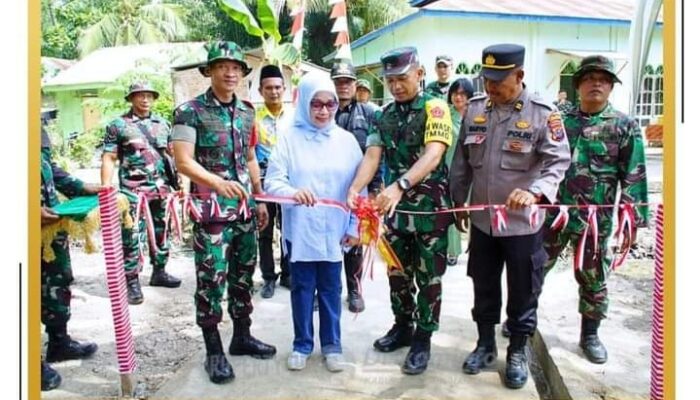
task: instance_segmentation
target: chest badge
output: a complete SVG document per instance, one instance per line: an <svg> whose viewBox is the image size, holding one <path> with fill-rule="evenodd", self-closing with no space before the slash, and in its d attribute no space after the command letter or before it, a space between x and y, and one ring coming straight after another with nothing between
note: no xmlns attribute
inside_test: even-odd
<svg viewBox="0 0 700 400"><path fill-rule="evenodd" d="M515 122L515 126L519 129L526 129L530 127L530 123L526 121L523 120Z"/></svg>
<svg viewBox="0 0 700 400"><path fill-rule="evenodd" d="M483 115L478 115L473 118L473 122L476 124L483 124L487 122L487 120L485 116Z"/></svg>

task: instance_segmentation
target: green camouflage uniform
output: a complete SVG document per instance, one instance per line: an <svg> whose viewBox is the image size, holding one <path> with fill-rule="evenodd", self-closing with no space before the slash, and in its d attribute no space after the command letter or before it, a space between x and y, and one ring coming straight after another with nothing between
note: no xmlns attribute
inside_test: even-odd
<svg viewBox="0 0 700 400"><path fill-rule="evenodd" d="M446 83L439 83L438 81L434 81L430 83L425 87L425 92L430 95L441 99L447 101L448 92L451 82L449 81Z"/></svg>
<svg viewBox="0 0 700 400"><path fill-rule="evenodd" d="M69 240L67 232L59 232L51 245L56 257L54 261L48 262L41 260L41 319L43 324L47 326L56 326L65 325L70 318L70 306L71 294L70 285L73 279L69 249ZM55 164L52 159L51 144L48 136L42 126L41 155L41 207L52 208L60 203L56 192L60 192L68 197L84 195L84 183L80 180L71 176Z"/></svg>
<svg viewBox="0 0 700 400"><path fill-rule="evenodd" d="M558 108L562 115L573 111L576 109L574 105L571 101L567 100L566 100L562 103L558 101L553 102L554 106Z"/></svg>
<svg viewBox="0 0 700 400"><path fill-rule="evenodd" d="M394 315L398 324L410 323L415 320L416 306L414 277L418 285L417 306L417 324L419 328L430 332L438 330L441 302L441 276L445 273L447 244L447 227L454 222L451 214L442 214L423 216L401 213L397 211L433 211L450 208L452 204L448 192L448 170L444 155L437 168L422 181L405 192L394 215L386 220L387 230L386 237L403 266L403 272L396 269L389 271L390 295ZM453 139L450 111L445 102L421 92L408 104L389 103L383 112L378 112L378 123L372 127L367 140L367 146L383 146L386 164L386 184L390 185L402 177L423 154L430 131L449 147ZM429 105L436 120L429 122Z"/></svg>
<svg viewBox="0 0 700 400"><path fill-rule="evenodd" d="M197 324L201 327L216 326L222 319L221 302L227 282L229 301L228 310L234 322L250 325L250 315L253 308L251 300L252 278L257 258L256 224L254 219L255 203L251 198L248 205L252 216L246 219L238 213L239 200L216 196L221 207L220 218L211 217L211 202L208 198L213 189L191 182L191 191L196 197L195 204L202 213L202 220L194 224L194 245L197 285L195 299ZM221 104L215 97L210 87L207 92L179 106L174 113L174 124L172 140L180 140L195 144L194 158L202 167L226 180L234 180L240 183L251 193L251 184L247 163L248 149L255 146L257 139L255 128L255 110L251 104L238 99L230 106Z"/></svg>
<svg viewBox="0 0 700 400"><path fill-rule="evenodd" d="M139 257L139 243L149 245L149 255L154 272L165 269L169 256L170 241L163 242L163 236L166 232L165 212L167 195L171 189L166 182L165 165L160 153L167 148L170 134L170 126L166 120L154 114L142 119L131 111L114 120L107 126L104 142L104 153L117 153L119 161L119 180L122 191L133 196L128 196L130 203L130 213L132 218L136 218L137 196L139 192L149 195L148 203L153 221L157 246L153 249L146 237L146 228L144 219L132 228L122 227L122 236L124 259L124 267L127 277L134 277L138 275L142 267Z"/></svg>
<svg viewBox="0 0 700 400"><path fill-rule="evenodd" d="M648 202L644 146L639 127L633 119L618 111L609 104L599 113L591 115L575 110L564 116L564 123L572 154L572 162L559 188L558 197L562 205L598 204L615 204L618 182L621 187L621 203L644 203ZM607 243L613 230L613 208L599 208L597 216L599 229L598 238L598 253L594 254L592 236L587 238L582 268L575 273L580 295L579 311L585 318L597 320L605 319L608 306L606 279L610 271L612 255ZM548 231L545 238L545 248L549 256L545 271L549 271L555 264L558 256L570 242L576 248L587 224L587 209L571 208L569 212L570 219L565 229L556 232ZM646 226L648 221L648 207L635 207L635 225ZM549 227L557 212L550 212L545 226Z"/></svg>

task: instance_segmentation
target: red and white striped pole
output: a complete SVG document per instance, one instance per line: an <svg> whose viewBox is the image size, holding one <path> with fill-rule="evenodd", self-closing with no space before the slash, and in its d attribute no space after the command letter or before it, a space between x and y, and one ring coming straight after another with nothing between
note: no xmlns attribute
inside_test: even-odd
<svg viewBox="0 0 700 400"><path fill-rule="evenodd" d="M655 250L655 263L652 312L652 341L651 364L650 396L651 400L662 400L664 396L664 257L664 250L663 246L664 240L664 223L663 204L659 204L657 208L656 219Z"/></svg>
<svg viewBox="0 0 700 400"><path fill-rule="evenodd" d="M123 267L124 265L121 235L120 213L117 206L117 190L112 187L99 192L99 204L101 227L106 268L106 277L108 292L111 304L114 327L117 356L121 378L122 396L132 396L134 391L134 383L131 375L136 369L135 347L132 333L127 299L126 280Z"/></svg>

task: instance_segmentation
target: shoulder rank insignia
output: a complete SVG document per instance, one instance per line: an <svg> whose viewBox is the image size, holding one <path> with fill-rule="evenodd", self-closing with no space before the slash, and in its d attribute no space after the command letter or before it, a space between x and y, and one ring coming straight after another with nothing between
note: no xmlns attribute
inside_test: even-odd
<svg viewBox="0 0 700 400"><path fill-rule="evenodd" d="M514 105L514 109L517 111L521 111L523 107L523 103L524 104L522 100L517 100Z"/></svg>

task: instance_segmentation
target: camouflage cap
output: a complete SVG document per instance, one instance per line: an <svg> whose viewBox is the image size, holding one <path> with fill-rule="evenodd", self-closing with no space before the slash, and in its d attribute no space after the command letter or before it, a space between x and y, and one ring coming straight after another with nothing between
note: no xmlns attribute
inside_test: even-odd
<svg viewBox="0 0 700 400"><path fill-rule="evenodd" d="M135 93L144 92L149 92L153 94L155 99L158 99L159 95L158 91L154 89L150 83L145 81L141 81L139 82L135 82L130 85L127 93L124 98L126 101L130 101L130 96Z"/></svg>
<svg viewBox="0 0 700 400"><path fill-rule="evenodd" d="M204 46L208 53L206 65L200 65L199 68L200 73L206 77L210 76L207 72L206 66L207 67L218 61L227 60L238 62L243 68L243 76L247 76L252 70L246 62L244 53L241 47L234 42L228 41L218 41L209 43Z"/></svg>
<svg viewBox="0 0 700 400"><path fill-rule="evenodd" d="M435 65L437 65L441 63L444 63L450 66L453 64L453 58L448 55L438 55L435 60Z"/></svg>
<svg viewBox="0 0 700 400"><path fill-rule="evenodd" d="M417 49L414 47L404 47L388 51L381 56L380 60L383 67L383 76L402 75L408 72L412 68L417 68L421 66L418 58Z"/></svg>
<svg viewBox="0 0 700 400"><path fill-rule="evenodd" d="M371 93L373 91L369 81L365 79L358 79L357 82L356 87L359 88L363 88L367 90Z"/></svg>
<svg viewBox="0 0 700 400"><path fill-rule="evenodd" d="M332 66L330 74L331 79L341 78L345 78L356 79L356 75L354 66L352 64L349 60L340 60L335 62Z"/></svg>
<svg viewBox="0 0 700 400"><path fill-rule="evenodd" d="M608 73L616 83L622 83L616 74L613 61L605 56L599 55L592 55L584 58L573 76L574 87L578 87L580 80L586 73L594 71L600 71Z"/></svg>

